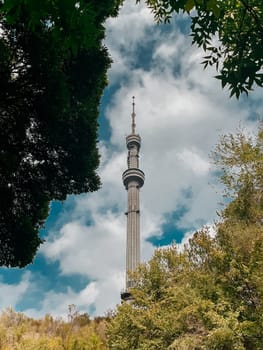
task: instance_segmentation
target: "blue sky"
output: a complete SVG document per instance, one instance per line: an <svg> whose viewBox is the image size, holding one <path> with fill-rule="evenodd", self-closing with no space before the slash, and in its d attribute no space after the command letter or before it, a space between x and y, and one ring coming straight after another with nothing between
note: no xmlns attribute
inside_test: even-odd
<svg viewBox="0 0 263 350"><path fill-rule="evenodd" d="M125 137L130 131L131 97L136 95L137 130L142 137L141 158L141 169L145 172L146 180L141 192L141 244L143 261L147 261L155 247L164 246L172 242L184 244L194 231L203 225L212 224L216 218L216 211L219 207L221 187L208 155L223 133L234 132L241 125L248 133L256 129L258 116L262 110L262 92L258 89L248 98L244 96L239 101L228 98L228 92L221 89L219 81L212 78L217 73L211 69L204 71L201 64L203 52L192 46L188 33L189 21L183 16L174 19L170 25L156 25L150 12L143 4L135 5L135 1L126 0L119 17L107 21L107 37L105 42L114 61L109 74L109 84L102 99L100 112L100 143L101 163L99 171L103 184L102 188L96 193L71 196L63 203L52 202L49 218L41 235L46 239L33 264L24 269L0 269L0 310L10 306L33 317L41 317L48 312L57 317L66 315L68 305L75 304L80 312L87 312L93 315L102 315L119 303L120 290L124 287L126 218L124 214L126 207L126 193L120 177L126 168L126 156Z"/></svg>

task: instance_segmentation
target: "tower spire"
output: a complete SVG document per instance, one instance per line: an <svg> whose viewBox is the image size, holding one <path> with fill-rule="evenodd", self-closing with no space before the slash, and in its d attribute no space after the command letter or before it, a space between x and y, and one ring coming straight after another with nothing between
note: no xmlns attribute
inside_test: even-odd
<svg viewBox="0 0 263 350"><path fill-rule="evenodd" d="M132 126L131 124L132 128L132 134L135 134L135 126L136 128L135 119L135 115L136 117L135 110L135 98L133 95L132 100L132 115L131 113L132 119Z"/></svg>
<svg viewBox="0 0 263 350"><path fill-rule="evenodd" d="M128 197L128 206L126 214L127 216L127 230L126 253L126 290L121 294L121 298L125 301L131 299L130 288L133 288L134 282L130 275L130 272L134 272L140 262L140 203L139 196L140 188L143 186L145 177L143 171L139 167L139 152L141 143L141 139L139 135L135 133L135 105L134 98L133 96L132 109L132 133L126 137L126 142L128 153L127 161L128 169L124 171L123 176L122 174L123 183L127 191Z"/></svg>

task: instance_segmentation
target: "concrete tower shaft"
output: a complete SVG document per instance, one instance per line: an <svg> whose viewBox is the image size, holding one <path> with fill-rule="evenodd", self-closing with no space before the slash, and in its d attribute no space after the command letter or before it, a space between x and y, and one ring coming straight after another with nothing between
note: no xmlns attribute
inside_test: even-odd
<svg viewBox="0 0 263 350"><path fill-rule="evenodd" d="M126 292L121 294L124 301L130 297L129 288L132 287L133 282L128 273L135 271L135 270L140 262L140 200L139 196L140 188L143 186L145 177L143 171L139 169L139 152L141 143L141 139L139 135L135 133L135 113L134 108L135 104L133 99L132 126L132 133L126 137L126 143L128 151L127 163L128 169L123 174L123 183L128 193L128 206L126 214L127 216L127 230L126 253Z"/></svg>

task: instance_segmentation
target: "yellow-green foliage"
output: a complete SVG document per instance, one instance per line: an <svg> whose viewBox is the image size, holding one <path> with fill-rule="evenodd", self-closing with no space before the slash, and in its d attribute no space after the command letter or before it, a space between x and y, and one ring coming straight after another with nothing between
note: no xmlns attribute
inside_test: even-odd
<svg viewBox="0 0 263 350"><path fill-rule="evenodd" d="M67 322L61 319L54 319L51 315L46 315L43 319L37 320L28 317L21 313L16 313L10 308L3 311L0 317L0 350L107 350L105 331L105 319L103 318L92 320L86 314L81 315L76 312L74 306L70 305L69 321Z"/></svg>
<svg viewBox="0 0 263 350"><path fill-rule="evenodd" d="M216 235L212 237L207 227L195 233L183 250L179 251L175 245L165 249L158 249L148 263L140 266L134 277L136 286L132 291L133 301L119 306L114 316L108 325L109 347L114 350L202 350L263 350L263 344L263 191L263 134L261 129L255 138L249 138L240 133L223 138L216 151L216 163L221 166L222 179L232 197L232 202L222 211L221 220L215 226Z"/></svg>

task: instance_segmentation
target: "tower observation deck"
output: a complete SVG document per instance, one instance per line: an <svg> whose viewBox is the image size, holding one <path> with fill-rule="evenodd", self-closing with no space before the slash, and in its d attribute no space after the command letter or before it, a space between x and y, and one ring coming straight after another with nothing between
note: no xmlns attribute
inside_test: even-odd
<svg viewBox="0 0 263 350"><path fill-rule="evenodd" d="M134 285L129 273L135 271L140 261L140 204L139 195L140 189L144 184L145 177L143 171L139 169L139 152L141 143L141 139L135 130L136 126L135 121L135 104L133 96L132 111L131 118L132 116L131 133L126 138L126 143L128 151L127 164L128 168L124 172L122 176L123 182L128 194L128 206L126 214L127 216L127 229L126 252L126 290L120 294L123 301L131 299L130 288Z"/></svg>

